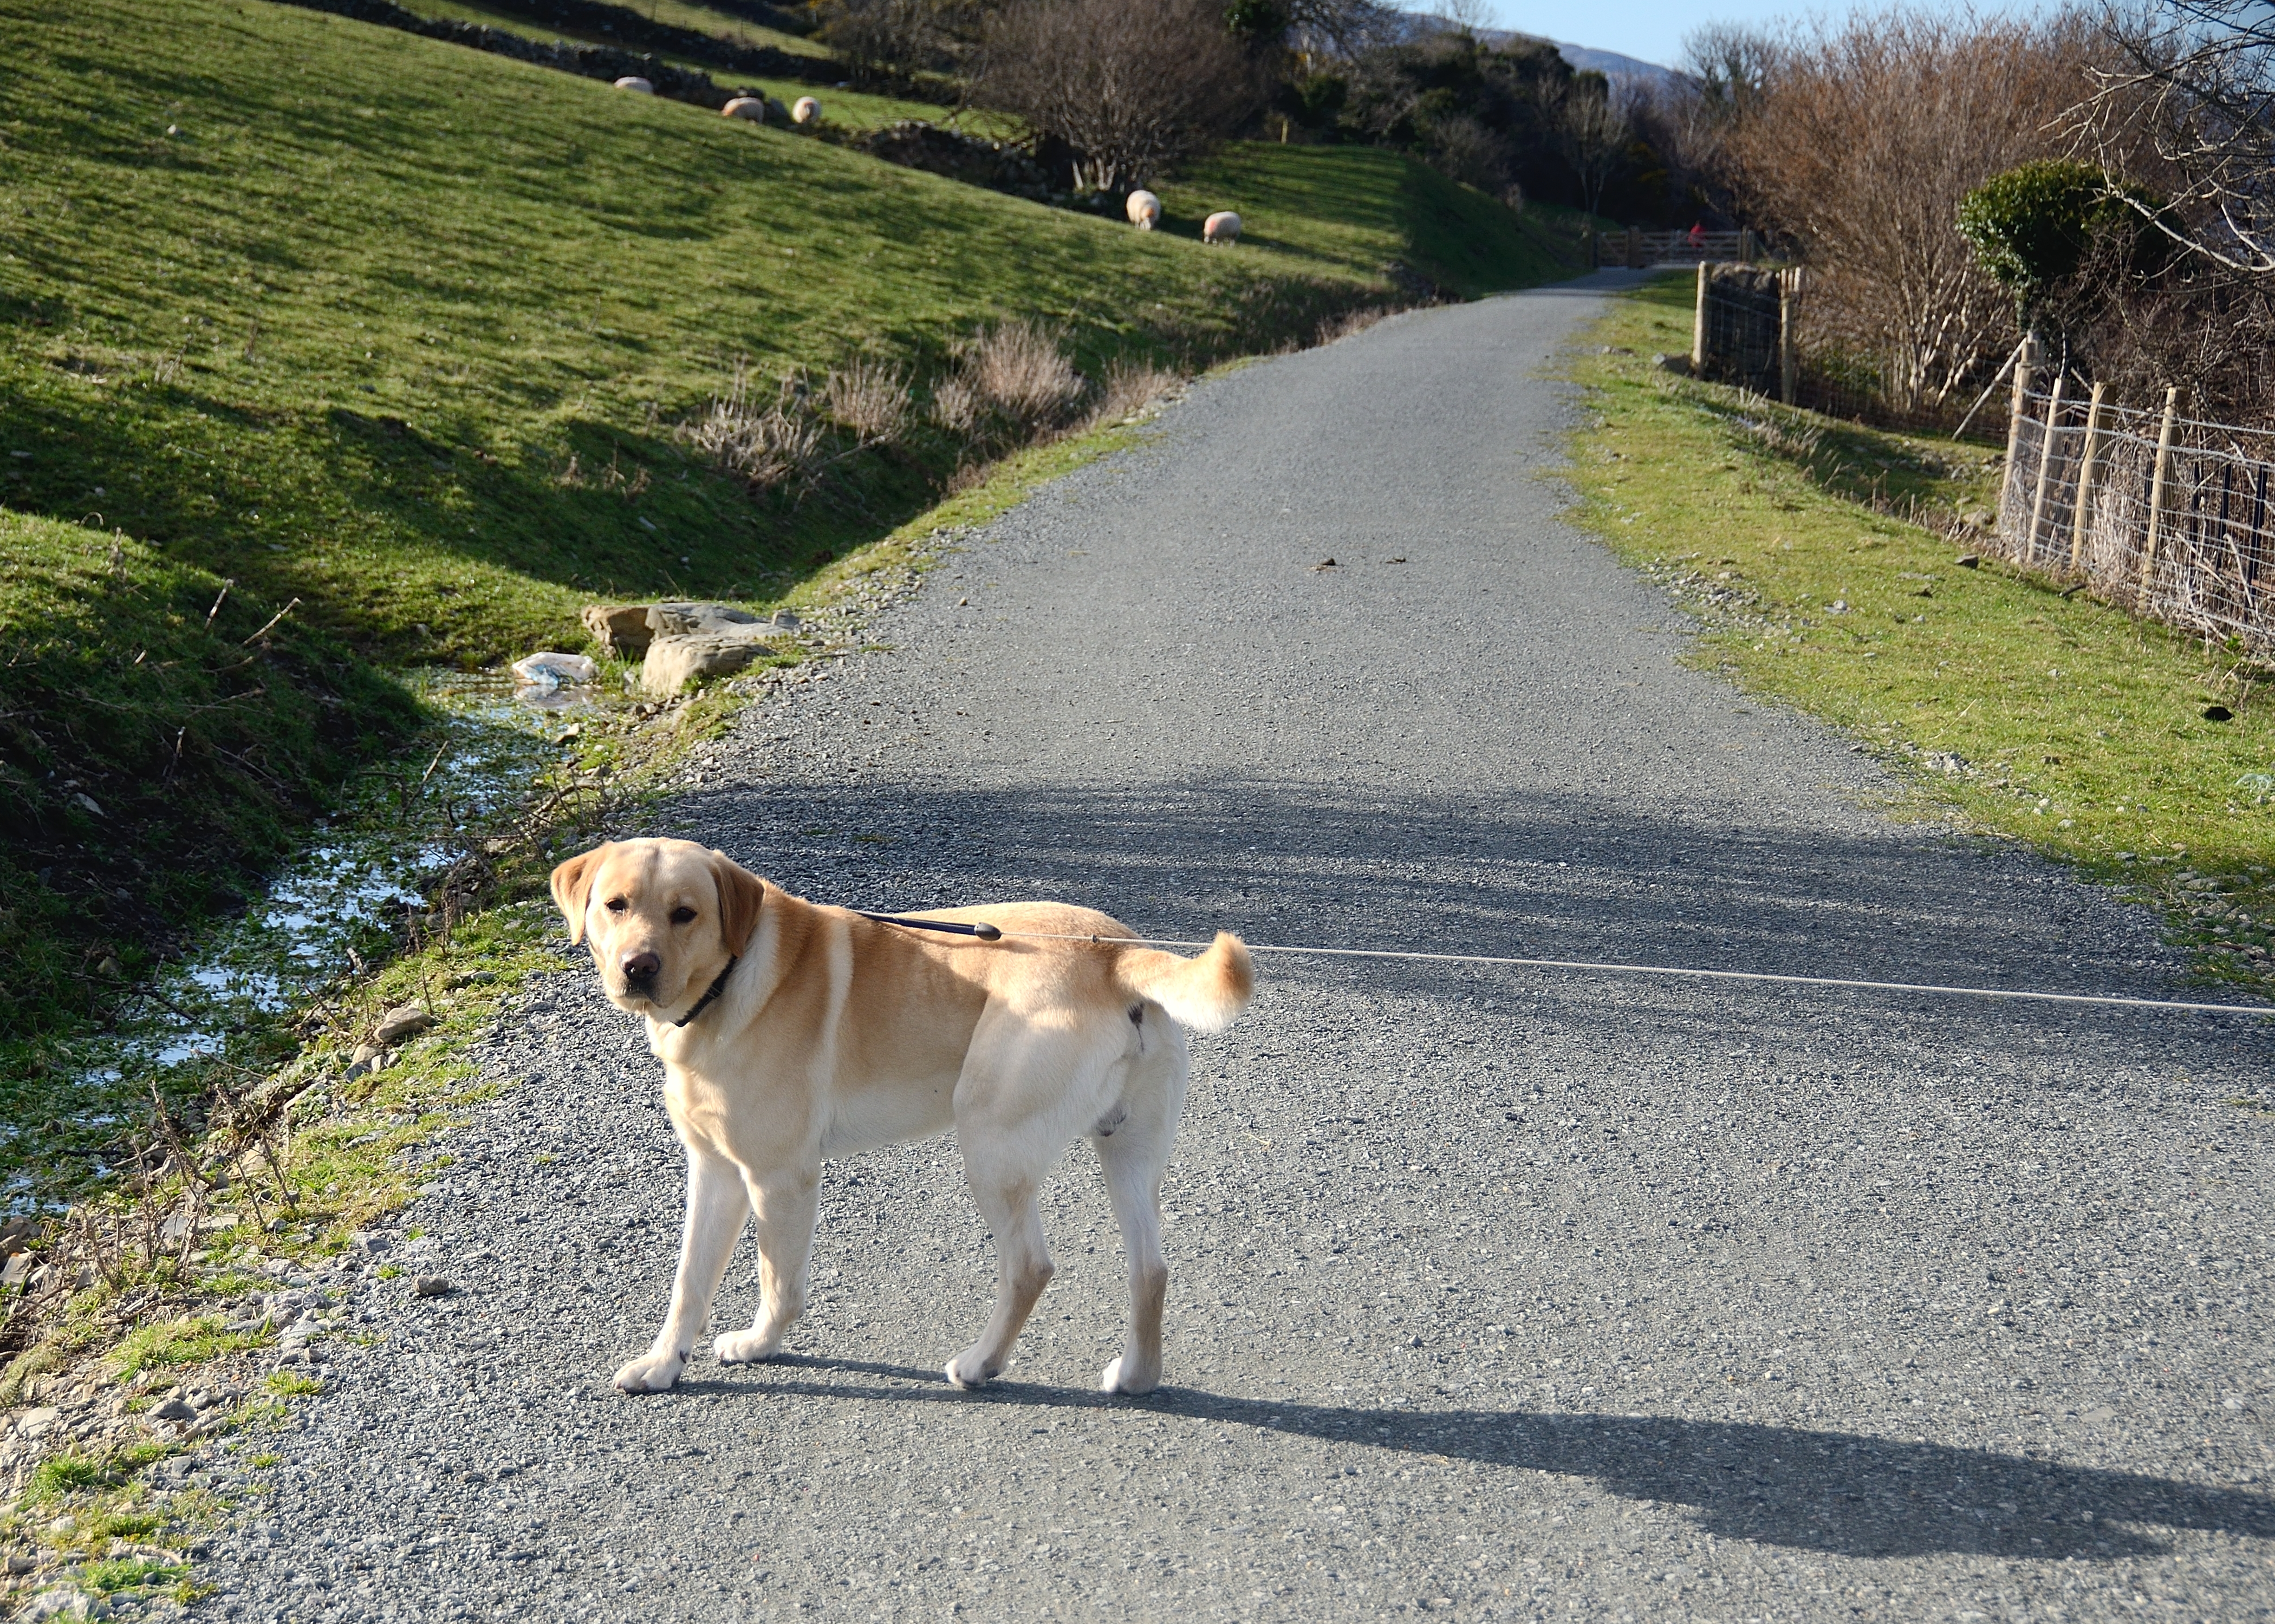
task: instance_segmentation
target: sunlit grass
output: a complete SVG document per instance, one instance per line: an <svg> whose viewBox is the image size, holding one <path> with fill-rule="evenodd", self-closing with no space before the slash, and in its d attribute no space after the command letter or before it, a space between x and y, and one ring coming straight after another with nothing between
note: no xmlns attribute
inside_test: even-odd
<svg viewBox="0 0 2275 1624"><path fill-rule="evenodd" d="M2264 983L2275 799L2254 782L2275 762L2275 697L2265 673L2218 649L1992 561L1961 568L1961 545L1874 507L1875 497L1965 511L1995 492L1999 448L1834 424L1654 370L1650 355L1689 348L1691 283L1678 276L1619 301L1591 339L1615 352L1583 354L1576 367L1603 419L1578 437L1572 478L1585 497L1579 515L1620 554L1673 584L1706 620L1700 656L1751 691L1774 696L1865 740L1909 776L1924 804L1953 807L1976 827L2023 840L2100 878L2135 884L2167 904L2210 975ZM2234 713L2226 722L2203 715L2215 700Z"/></svg>

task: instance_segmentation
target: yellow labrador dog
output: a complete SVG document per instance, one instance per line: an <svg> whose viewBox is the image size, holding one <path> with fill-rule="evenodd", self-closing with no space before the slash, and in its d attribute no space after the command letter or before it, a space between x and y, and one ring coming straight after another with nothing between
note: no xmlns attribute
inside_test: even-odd
<svg viewBox="0 0 2275 1624"><path fill-rule="evenodd" d="M956 1128L969 1186L1000 1251L996 1303L981 1337L945 1366L949 1383L972 1389L997 1376L1053 1271L1035 1197L1051 1167L1075 1137L1094 1144L1130 1262L1131 1313L1123 1354L1103 1371L1104 1390L1142 1394L1159 1383L1167 1271L1160 1244L1160 1186L1181 1114L1190 1070L1183 1028L1221 1031L1246 1007L1254 988L1250 955L1239 938L1221 933L1198 958L1068 937L1128 937L1133 933L1101 912L1045 902L990 904L912 917L996 926L1002 939L987 940L896 927L793 896L713 850L677 839L608 843L560 865L550 883L573 940L586 940L609 1000L646 1019L651 1048L665 1067L665 1102L690 1161L683 1246L667 1317L649 1351L616 1372L615 1386L631 1394L669 1389L689 1359L746 1215L755 1213L762 1304L752 1330L717 1337L715 1356L727 1363L768 1359L803 1307L823 1159Z"/></svg>

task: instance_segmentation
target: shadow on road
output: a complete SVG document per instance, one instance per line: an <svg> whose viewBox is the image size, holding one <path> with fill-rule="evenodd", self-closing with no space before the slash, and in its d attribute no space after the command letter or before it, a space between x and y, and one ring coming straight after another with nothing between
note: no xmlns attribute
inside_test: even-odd
<svg viewBox="0 0 2275 1624"><path fill-rule="evenodd" d="M1169 1386L1141 1400L1010 1381L971 1394L949 1389L936 1372L876 1363L796 1356L775 1361L755 1384L715 1379L683 1382L682 1390L717 1396L797 1395L846 1401L1004 1405L1039 1409L1140 1409L1212 1426L1239 1426L1406 1454L1439 1456L1593 1480L1621 1498L1687 1507L1713 1535L1867 1559L1952 1553L2011 1558L2111 1560L2163 1552L2167 1547L2143 1526L2275 1538L2275 1498L2056 1462L1939 1445L1734 1421L1516 1411L1382 1409L1232 1397ZM886 1379L890 1385L796 1379L799 1369Z"/></svg>
<svg viewBox="0 0 2275 1624"><path fill-rule="evenodd" d="M2147 930L2120 928L2116 905L2058 866L1954 839L1857 835L1833 826L1740 827L1516 786L1493 795L1334 789L1265 779L1191 777L1107 791L1047 784L1014 791L913 782L848 786L796 781L691 797L708 834L740 860L813 901L896 910L1037 895L1103 908L1138 931L1182 939L1233 928L1251 940L1659 963L1794 974L2166 997L2181 996ZM2104 1020L2136 1039L2164 1033L2264 1046L2271 1030L2231 1020L1933 1001L1861 994L1893 1013L1927 1009L2018 1038L2054 1035ZM1583 1003L1615 984L1627 1016L1695 1023L1696 1000L1634 981L1537 981ZM1440 986L1449 970L1370 963L1362 973L1385 988ZM1314 973L1324 962L1276 959L1273 977ZM1763 999L1827 996L1754 990Z"/></svg>

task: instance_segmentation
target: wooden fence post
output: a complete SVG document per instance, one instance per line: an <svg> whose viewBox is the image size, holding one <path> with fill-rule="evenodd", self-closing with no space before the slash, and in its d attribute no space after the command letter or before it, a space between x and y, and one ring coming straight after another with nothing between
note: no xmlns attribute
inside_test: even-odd
<svg viewBox="0 0 2275 1624"><path fill-rule="evenodd" d="M2050 396L2042 437L2038 470L2029 528L2024 541L2022 561L2027 564L2034 561L2052 471L2058 438L2058 419L2066 390L2067 371L2057 373Z"/></svg>
<svg viewBox="0 0 2275 1624"><path fill-rule="evenodd" d="M1701 261L1697 267L1691 360L1692 374L1698 377L1704 377L1707 354L1708 316L1707 312L1711 271L1710 263Z"/></svg>
<svg viewBox="0 0 2275 1624"><path fill-rule="evenodd" d="M2027 336L2020 347L2016 360L2010 407L2010 427L2001 484L1999 522L2002 524L2007 500L2014 480L2015 460L2019 446L2020 429L2026 411L2027 398L2037 364L2038 344L2035 335Z"/></svg>
<svg viewBox="0 0 2275 1624"><path fill-rule="evenodd" d="M1644 255L1641 228L1629 227L1627 233L1625 263L1629 268L1644 268Z"/></svg>
<svg viewBox="0 0 2275 1624"><path fill-rule="evenodd" d="M2177 416L2182 408L2187 393L2181 385L2169 387L2160 427L2150 499L2149 524L2138 585L2144 595L2150 585L2158 548L2169 465Z"/></svg>
<svg viewBox="0 0 2275 1624"><path fill-rule="evenodd" d="M1754 235L1750 229L1742 228L1739 234L1737 258L1741 263L1750 264L1755 257L1755 243Z"/></svg>
<svg viewBox="0 0 2275 1624"><path fill-rule="evenodd" d="M2090 504L2101 449L2106 384L2096 381L2091 389L2078 480L2068 563L2072 571L2081 568L2089 521Z"/></svg>
<svg viewBox="0 0 2275 1624"><path fill-rule="evenodd" d="M1788 406L1795 404L1799 371L1795 329L1802 270L1796 266L1780 273L1780 392L1782 402Z"/></svg>

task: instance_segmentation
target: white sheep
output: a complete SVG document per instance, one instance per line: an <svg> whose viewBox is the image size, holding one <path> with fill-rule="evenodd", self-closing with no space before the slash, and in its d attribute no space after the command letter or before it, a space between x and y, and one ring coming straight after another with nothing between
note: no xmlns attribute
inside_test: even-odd
<svg viewBox="0 0 2275 1624"><path fill-rule="evenodd" d="M805 125L818 122L821 117L821 105L816 98L809 95L801 97L794 104L791 112L792 118L797 124Z"/></svg>
<svg viewBox="0 0 2275 1624"><path fill-rule="evenodd" d="M1130 193L1125 206L1128 220L1140 230L1150 231L1155 229L1162 217L1162 205L1157 195L1141 188Z"/></svg>
<svg viewBox="0 0 2275 1624"><path fill-rule="evenodd" d="M1219 211L1206 217L1203 229L1204 241L1211 243L1230 243L1237 240L1242 229L1242 222L1238 214L1229 211Z"/></svg>
<svg viewBox="0 0 2275 1624"><path fill-rule="evenodd" d="M722 117L762 123L766 122L767 108L764 97L743 95L731 98L722 110Z"/></svg>
<svg viewBox="0 0 2275 1624"><path fill-rule="evenodd" d="M613 83L613 87L618 90L644 94L654 94L654 86L647 79L636 76L626 76L616 79Z"/></svg>

